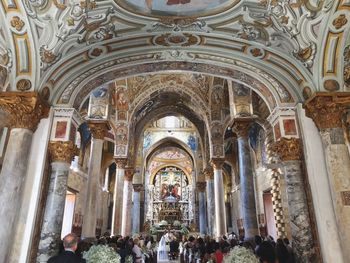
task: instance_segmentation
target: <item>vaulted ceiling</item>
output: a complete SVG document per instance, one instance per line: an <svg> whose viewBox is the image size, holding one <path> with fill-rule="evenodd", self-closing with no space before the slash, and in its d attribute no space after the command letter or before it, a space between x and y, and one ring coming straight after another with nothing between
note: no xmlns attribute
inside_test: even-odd
<svg viewBox="0 0 350 263"><path fill-rule="evenodd" d="M10 1L2 0L0 6L0 87L4 90L22 91L37 90L53 104L69 105L78 108L90 92L97 87L115 80L129 78L134 80L138 76L145 76L141 81L147 81L151 78L167 78L163 76L150 77L149 74L164 73L171 75L184 72L201 74L208 78L212 76L225 78L249 87L266 100L270 109L283 105L292 105L307 98L315 91L349 91L349 38L350 2L346 0L305 1L293 0L286 1L270 0L250 1L238 0L234 1L220 0L122 0L116 1L36 0ZM196 95L205 97L205 90Z"/></svg>

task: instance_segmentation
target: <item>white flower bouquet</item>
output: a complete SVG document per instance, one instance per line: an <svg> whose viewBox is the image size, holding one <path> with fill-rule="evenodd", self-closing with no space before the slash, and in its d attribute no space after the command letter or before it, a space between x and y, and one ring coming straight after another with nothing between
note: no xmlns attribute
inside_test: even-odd
<svg viewBox="0 0 350 263"><path fill-rule="evenodd" d="M169 223L165 220L163 220L158 224L161 226L167 226L168 224Z"/></svg>
<svg viewBox="0 0 350 263"><path fill-rule="evenodd" d="M259 263L259 261L257 257L249 250L244 247L235 246L224 258L224 263L243 263L241 262L248 263Z"/></svg>
<svg viewBox="0 0 350 263"><path fill-rule="evenodd" d="M176 219L173 223L173 226L177 227L181 226L181 222L177 220Z"/></svg>
<svg viewBox="0 0 350 263"><path fill-rule="evenodd" d="M93 245L87 252L83 252L83 258L87 260L85 261L88 263L120 263L120 257L113 248L110 247L106 245Z"/></svg>

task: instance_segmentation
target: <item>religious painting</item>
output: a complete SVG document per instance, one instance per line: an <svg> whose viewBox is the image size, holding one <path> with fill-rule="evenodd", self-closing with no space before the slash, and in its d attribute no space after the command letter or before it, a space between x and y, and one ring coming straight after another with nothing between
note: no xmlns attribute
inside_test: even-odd
<svg viewBox="0 0 350 263"><path fill-rule="evenodd" d="M283 122L284 129L285 133L285 135L293 136L297 135L297 133L296 124L294 119L284 119Z"/></svg>
<svg viewBox="0 0 350 263"><path fill-rule="evenodd" d="M127 112L125 111L118 111L118 112L117 116L118 120L126 121L127 119Z"/></svg>
<svg viewBox="0 0 350 263"><path fill-rule="evenodd" d="M278 121L274 127L274 132L276 141L277 140L280 138L281 138L281 132L280 127Z"/></svg>
<svg viewBox="0 0 350 263"><path fill-rule="evenodd" d="M152 14L170 16L168 15L180 16L197 14L201 12L212 11L216 9L221 8L233 2L232 1L226 0L125 0L121 1L116 1L123 6L131 8L136 8L140 12L146 14Z"/></svg>
<svg viewBox="0 0 350 263"><path fill-rule="evenodd" d="M127 97L124 90L120 90L117 92L116 99L117 99L116 106L118 111L120 110L127 111L128 109L128 104Z"/></svg>
<svg viewBox="0 0 350 263"><path fill-rule="evenodd" d="M67 126L68 122L66 121L57 121L56 124L55 136L53 137L56 139L65 139L67 131Z"/></svg>
<svg viewBox="0 0 350 263"><path fill-rule="evenodd" d="M117 144L121 144L126 145L127 143L127 134L128 130L126 124L122 123L118 123L116 129L116 142Z"/></svg>
<svg viewBox="0 0 350 263"><path fill-rule="evenodd" d="M88 117L94 119L107 119L108 115L109 96L107 87L102 87L92 92L90 96L88 113Z"/></svg>
<svg viewBox="0 0 350 263"><path fill-rule="evenodd" d="M158 184L160 188L160 196L161 200L168 201L177 201L181 200L182 190L187 184L186 180L186 176L185 176L183 171L174 167L167 167L159 171L156 177L156 181Z"/></svg>
<svg viewBox="0 0 350 263"><path fill-rule="evenodd" d="M188 137L188 141L187 143L189 147L190 147L192 151L196 151L197 147L196 139L191 133Z"/></svg>

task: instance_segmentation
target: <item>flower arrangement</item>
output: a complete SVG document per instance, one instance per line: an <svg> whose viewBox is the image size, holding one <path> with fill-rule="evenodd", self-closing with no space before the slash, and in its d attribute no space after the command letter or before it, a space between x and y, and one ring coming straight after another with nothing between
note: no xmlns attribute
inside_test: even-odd
<svg viewBox="0 0 350 263"><path fill-rule="evenodd" d="M177 220L176 219L173 223L173 226L177 227L181 226L181 222Z"/></svg>
<svg viewBox="0 0 350 263"><path fill-rule="evenodd" d="M168 224L169 223L165 220L163 220L158 224L161 226L167 226Z"/></svg>
<svg viewBox="0 0 350 263"><path fill-rule="evenodd" d="M259 263L259 261L255 255L249 250L244 247L236 246L224 257L224 263L243 263L241 262L248 263Z"/></svg>
<svg viewBox="0 0 350 263"><path fill-rule="evenodd" d="M87 251L83 252L83 258L87 260L85 261L88 263L120 263L120 257L113 248L110 247L106 245L94 245Z"/></svg>
<svg viewBox="0 0 350 263"><path fill-rule="evenodd" d="M182 235L188 235L189 233L189 231L186 225L182 224L181 226L181 230L180 231Z"/></svg>

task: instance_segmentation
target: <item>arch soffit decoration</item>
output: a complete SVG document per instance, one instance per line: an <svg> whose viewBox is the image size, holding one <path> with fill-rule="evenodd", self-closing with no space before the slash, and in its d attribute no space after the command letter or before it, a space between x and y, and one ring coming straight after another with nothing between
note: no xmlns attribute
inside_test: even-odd
<svg viewBox="0 0 350 263"><path fill-rule="evenodd" d="M38 24L45 29L45 22L43 18L47 16L47 12L56 13L52 17L67 18L63 15L70 12L60 12L66 9L71 11L74 6L69 6L65 3L59 4L55 1L49 3L45 1L35 2L25 5L19 2L3 3L4 8L0 15L1 19L6 26L5 38L10 40L10 48L3 48L2 57L9 58L4 60L4 65L10 70L10 79L8 87L13 90L39 90L46 93L55 86L60 87L62 83L54 82L58 79L54 74L60 71L61 64L70 71L74 71L69 66L69 58L63 61L62 57L81 56L75 51L81 49L82 45L88 44L87 48L83 51L85 62L89 60L89 49L94 50L98 45L93 46L98 42L87 42L86 35L93 33L85 30L81 45L72 50L55 45L61 42L52 37L39 40L36 33ZM301 9L306 14L311 13L313 18L318 16L317 20L329 21L330 23L321 23L319 31L325 33L317 38L322 40L317 45L325 47L322 54L316 54L317 69L313 68L316 77L312 80L304 67L292 56L286 55L271 48L261 47L263 51L268 51L267 60L284 61L280 66L287 68L298 76L301 80L305 81L304 91L311 92L324 89L322 81L329 79L340 79L340 85L334 87L344 91L342 66L344 59L341 55L345 47L349 32L346 28L347 22L345 18L349 18L349 12L350 8L346 1L334 1L322 2L314 7L308 0L297 5L291 5L291 8ZM96 9L105 13L106 9L114 12L107 12L107 16L111 14L116 17L123 17L117 22L129 23L129 29L135 33L135 29L140 30L148 27L144 24L162 25L162 21L158 21L154 18L142 18L124 10L113 8L110 2L107 1ZM226 24L223 20L228 21L234 20L229 14L236 16L247 16L241 12L250 8L242 8L250 4L237 5L241 8L235 8L224 12L221 20L215 15L205 18L207 22L201 25L202 19L193 23L202 26L198 28L206 27L210 30L215 29L219 35L226 31L224 26L220 32L220 26ZM76 42L77 35L67 35L66 44L71 45ZM98 43L102 48L102 52L106 51L106 45L113 42L113 38ZM34 75L32 71L41 63L45 64L41 73L38 69ZM68 32L77 32L82 23L77 23ZM63 32L65 28L55 28L47 27L51 29L53 35L57 34L57 30ZM25 45L19 45L18 37L23 38L24 35ZM241 37L234 36L238 38L231 42L246 42ZM262 8L266 9L269 1L261 3ZM68 83L78 79L72 75L69 79ZM19 66L24 64L29 65L29 69L24 69ZM57 96L51 95L51 101L56 102ZM65 53L73 52L68 56L64 54L58 58L58 54ZM140 34L134 34L136 40L140 38ZM106 16L103 21L99 21L101 25L107 20ZM50 41L53 43L42 43L42 40ZM23 87L23 79L28 81ZM173 50L164 50L170 54ZM290 13L283 17L290 18ZM67 26L69 19L62 26ZM306 48L299 51L310 51ZM260 46L254 42L252 46ZM301 23L309 27L308 23ZM20 56L20 54L27 54L27 56ZM57 93L54 89L50 93ZM121 30L125 33L130 30ZM9 21L14 21L12 26ZM38 55L37 50L42 50ZM296 69L301 65L301 70ZM290 5L287 1L284 5ZM285 88L291 88L287 84ZM121 42L126 40L122 37ZM244 43L249 46L250 42ZM150 53L149 57L154 58ZM203 35L209 31L204 31ZM10 12L11 16L7 17Z"/></svg>

